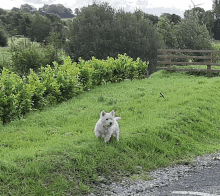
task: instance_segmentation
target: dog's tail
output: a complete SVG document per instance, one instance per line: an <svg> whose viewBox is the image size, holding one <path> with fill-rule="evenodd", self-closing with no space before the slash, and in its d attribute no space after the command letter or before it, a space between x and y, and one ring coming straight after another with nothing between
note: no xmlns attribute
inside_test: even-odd
<svg viewBox="0 0 220 196"><path fill-rule="evenodd" d="M114 118L116 121L121 120L121 117L116 117Z"/></svg>

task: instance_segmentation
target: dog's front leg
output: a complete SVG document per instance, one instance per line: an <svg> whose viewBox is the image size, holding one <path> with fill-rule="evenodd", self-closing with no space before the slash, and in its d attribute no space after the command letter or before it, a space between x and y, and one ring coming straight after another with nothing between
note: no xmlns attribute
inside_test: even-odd
<svg viewBox="0 0 220 196"><path fill-rule="evenodd" d="M117 141L119 141L119 134L117 134L116 137Z"/></svg>
<svg viewBox="0 0 220 196"><path fill-rule="evenodd" d="M103 135L99 132L97 131L96 130L95 135L97 138L101 138L102 136Z"/></svg>
<svg viewBox="0 0 220 196"><path fill-rule="evenodd" d="M108 142L110 140L111 136L111 134L109 134L104 137L104 142Z"/></svg>

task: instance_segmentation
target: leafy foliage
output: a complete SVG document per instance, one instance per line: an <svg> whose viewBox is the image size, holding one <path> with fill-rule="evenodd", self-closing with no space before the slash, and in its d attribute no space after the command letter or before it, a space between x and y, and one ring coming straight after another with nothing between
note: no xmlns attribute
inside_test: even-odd
<svg viewBox="0 0 220 196"><path fill-rule="evenodd" d="M18 117L20 118L30 111L31 107L31 103L30 98L27 91L26 90L26 86L25 79L20 78L19 76L7 69L3 69L0 79L0 85L1 89L0 94L0 117L3 123L4 124Z"/></svg>
<svg viewBox="0 0 220 196"><path fill-rule="evenodd" d="M189 11L190 12L185 12L185 18L179 23L175 25L173 24L175 23L170 23L168 19L165 17L160 17L160 20L157 25L157 28L164 41L166 48L170 48L191 49L197 50L204 49L212 49L211 40L209 32L207 29L206 25L201 25L200 23L199 16L197 12Z"/></svg>
<svg viewBox="0 0 220 196"><path fill-rule="evenodd" d="M10 71L4 68L0 78L0 85L1 89L0 94L0 117L4 124L14 119L23 117L27 113L32 110L42 109L45 105L52 105L74 97L86 90L93 88L98 85L122 81L126 79L143 78L147 75L147 64L138 58L136 61L124 54L125 55L118 55L118 59L109 58L106 60L99 60L94 57L89 61L82 60L81 58L79 63L72 63L70 57L64 60L64 63L60 65L56 62L54 63L54 67L47 65L45 68L43 65L38 73L30 69L30 73L25 77L21 77Z"/></svg>
<svg viewBox="0 0 220 196"><path fill-rule="evenodd" d="M220 19L220 1L218 0L213 0L213 4L212 7L213 5L213 10L215 17L215 18Z"/></svg>
<svg viewBox="0 0 220 196"><path fill-rule="evenodd" d="M179 23L180 21L181 23L181 17L180 16L175 14L164 13L160 15L160 17L164 17L170 21L168 22L175 24L175 25Z"/></svg>
<svg viewBox="0 0 220 196"><path fill-rule="evenodd" d="M211 49L211 39L208 31L205 25L200 25L199 23L198 16L192 14L191 16L186 18L182 20L182 22L177 25L176 28L176 32L177 40L179 48L184 49L198 49L196 50L203 49Z"/></svg>
<svg viewBox="0 0 220 196"><path fill-rule="evenodd" d="M4 47L7 46L7 41L8 39L7 34L5 28L2 23L1 18L0 20L0 46Z"/></svg>
<svg viewBox="0 0 220 196"><path fill-rule="evenodd" d="M156 31L151 22L143 12L137 12L134 14L128 13L121 10L116 11L107 4L109 3L102 3L98 4L94 3L88 7L84 7L79 11L77 11L77 17L67 23L68 28L67 33L68 42L67 44L66 51L74 61L78 61L79 56L88 61L93 56L99 59L105 59L109 56L116 58L118 54L125 53L136 60L139 56L142 60L147 61L156 57L156 52L160 45L160 40Z"/></svg>
<svg viewBox="0 0 220 196"><path fill-rule="evenodd" d="M159 20L158 24L157 25L157 29L161 36L163 40L166 47L167 48L178 48L177 42L176 31L174 24L169 21L168 18L164 17L160 17Z"/></svg>
<svg viewBox="0 0 220 196"><path fill-rule="evenodd" d="M33 43L28 40L29 39L23 39L25 40L21 40L16 44L12 43L11 47L12 57L12 65L14 69L18 74L22 75L26 75L28 74L30 69L33 69L34 71L38 71L40 67L47 65L47 64L52 65L55 60L59 63L63 62L62 61L61 57L58 55L57 51L52 45L48 45L44 47L37 43Z"/></svg>
<svg viewBox="0 0 220 196"><path fill-rule="evenodd" d="M37 12L33 15L32 20L30 25L31 26L27 28L28 36L31 40L32 41L42 42L48 37L51 30L51 23L49 19L41 15Z"/></svg>

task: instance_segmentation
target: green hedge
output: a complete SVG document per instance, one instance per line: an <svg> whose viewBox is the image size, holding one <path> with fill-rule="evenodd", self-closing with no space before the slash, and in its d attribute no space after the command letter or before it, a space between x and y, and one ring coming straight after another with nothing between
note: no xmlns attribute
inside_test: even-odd
<svg viewBox="0 0 220 196"><path fill-rule="evenodd" d="M30 73L27 77L22 77L22 78L9 70L4 68L0 77L0 117L3 123L4 124L17 118L21 118L25 116L25 114L32 110L42 109L45 105L51 105L70 99L86 90L89 90L98 85L116 82L120 82L126 79L143 78L147 76L147 65L139 59L135 61L125 54L123 55L118 55L118 59L109 58L106 60L99 60L93 57L92 60L86 61L80 59L79 63L72 63L70 57L64 60L63 66L55 62L53 68L48 65L45 67L41 67L40 71L36 74L31 68Z"/></svg>

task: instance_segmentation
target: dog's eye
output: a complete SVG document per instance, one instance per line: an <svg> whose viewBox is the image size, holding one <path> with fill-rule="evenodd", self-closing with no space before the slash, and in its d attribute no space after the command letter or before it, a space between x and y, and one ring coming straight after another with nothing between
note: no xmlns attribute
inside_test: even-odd
<svg viewBox="0 0 220 196"><path fill-rule="evenodd" d="M108 119L109 118L105 119L108 120Z"/></svg>

